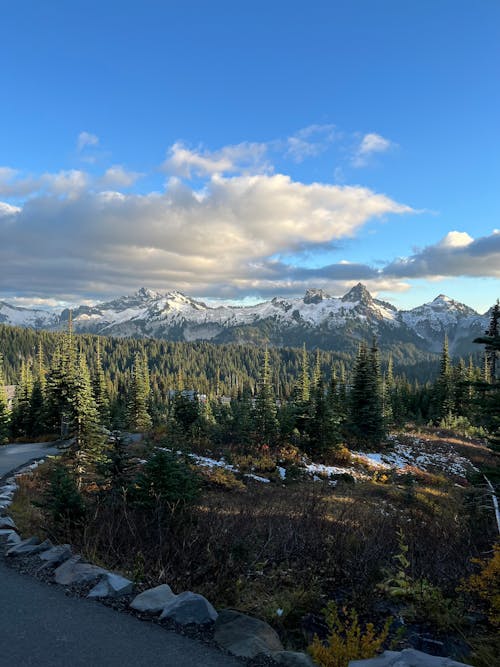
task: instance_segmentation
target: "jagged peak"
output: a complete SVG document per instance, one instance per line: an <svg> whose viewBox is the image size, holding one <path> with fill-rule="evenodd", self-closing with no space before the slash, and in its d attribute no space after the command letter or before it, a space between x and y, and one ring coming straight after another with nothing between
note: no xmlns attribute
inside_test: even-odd
<svg viewBox="0 0 500 667"><path fill-rule="evenodd" d="M359 282L358 284L353 287L342 297L342 301L347 302L360 302L366 304L372 303L373 299L371 295L366 286Z"/></svg>
<svg viewBox="0 0 500 667"><path fill-rule="evenodd" d="M305 304L314 304L319 303L323 300L331 297L320 288L308 288L305 293L303 300Z"/></svg>
<svg viewBox="0 0 500 667"><path fill-rule="evenodd" d="M137 294L133 295L140 298L148 299L152 299L161 297L161 293L152 290L148 288L142 287L135 293Z"/></svg>

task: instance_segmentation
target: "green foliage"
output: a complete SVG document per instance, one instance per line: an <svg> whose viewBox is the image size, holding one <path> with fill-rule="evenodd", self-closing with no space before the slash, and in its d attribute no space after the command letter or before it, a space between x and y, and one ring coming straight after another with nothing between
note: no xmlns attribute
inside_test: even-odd
<svg viewBox="0 0 500 667"><path fill-rule="evenodd" d="M191 470L188 464L181 460L172 452L161 450L157 450L144 465L142 470L136 478L131 491L131 496L134 502L142 506L152 509L159 506L165 506L171 509L179 509L195 502L199 496L200 490L200 480L197 474Z"/></svg>
<svg viewBox="0 0 500 667"><path fill-rule="evenodd" d="M355 367L351 390L349 398L349 420L348 429L350 434L358 443L368 446L378 446L386 436L383 410L382 389L378 349L374 340L370 351L364 343L360 345Z"/></svg>
<svg viewBox="0 0 500 667"><path fill-rule="evenodd" d="M78 489L75 479L69 470L63 464L54 464L49 475L49 482L45 492L42 507L50 513L55 524L76 525L84 519L85 515L85 506L83 498Z"/></svg>
<svg viewBox="0 0 500 667"><path fill-rule="evenodd" d="M271 371L269 363L269 350L266 348L262 365L259 381L254 414L256 435L258 439L262 443L274 443L278 433L278 422L276 416L277 412L276 407L276 402L271 379Z"/></svg>
<svg viewBox="0 0 500 667"><path fill-rule="evenodd" d="M405 541L401 528L398 532L398 542L399 550L393 557L393 567L384 570L385 580L378 585L378 589L390 598L398 600L402 603L401 614L408 623L416 621L428 624L441 631L453 630L460 626L463 621L463 610L458 602L445 597L440 589L424 579L415 580L411 573L411 564L408 558L408 546Z"/></svg>
<svg viewBox="0 0 500 667"><path fill-rule="evenodd" d="M7 443L10 430L10 417L7 406L7 395L4 387L5 385L3 366L3 358L0 352L0 445Z"/></svg>
<svg viewBox="0 0 500 667"><path fill-rule="evenodd" d="M329 602L324 611L325 620L329 631L325 644L316 635L308 650L316 663L322 667L348 667L350 660L365 659L373 657L381 650L387 638L392 619L387 619L381 631L377 633L373 623L367 623L363 628L359 621L357 612L353 609L349 611L344 609L340 615L335 602Z"/></svg>
<svg viewBox="0 0 500 667"><path fill-rule="evenodd" d="M149 412L150 382L147 361L144 353L137 351L134 358L134 363L132 371L132 378L128 408L128 420L130 428L137 431L146 431L151 428L152 422Z"/></svg>
<svg viewBox="0 0 500 667"><path fill-rule="evenodd" d="M470 576L465 586L466 589L478 597L486 607L489 622L496 628L500 628L500 542L495 544L492 557L488 559L474 559L473 562L479 565L479 571Z"/></svg>

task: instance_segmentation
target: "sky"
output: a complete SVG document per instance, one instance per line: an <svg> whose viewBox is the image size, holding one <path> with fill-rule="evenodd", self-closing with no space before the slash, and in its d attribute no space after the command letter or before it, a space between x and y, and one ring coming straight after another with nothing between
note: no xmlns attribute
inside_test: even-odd
<svg viewBox="0 0 500 667"><path fill-rule="evenodd" d="M240 303L301 294L313 286L339 296L360 281L373 293L401 308L411 308L444 293L483 312L500 296L500 3L496 0L307 0L254 0L250 3L215 0L71 0L0 2L0 298L21 306L90 303L136 291L141 286L162 291L176 289L194 297Z"/></svg>

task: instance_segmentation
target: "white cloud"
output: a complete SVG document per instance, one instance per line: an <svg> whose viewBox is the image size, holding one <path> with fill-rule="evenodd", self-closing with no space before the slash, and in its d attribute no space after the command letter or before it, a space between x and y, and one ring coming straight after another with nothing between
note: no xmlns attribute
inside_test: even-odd
<svg viewBox="0 0 500 667"><path fill-rule="evenodd" d="M3 217L12 216L20 212L22 208L15 206L11 205L7 203L3 202L0 201L0 217Z"/></svg>
<svg viewBox="0 0 500 667"><path fill-rule="evenodd" d="M87 147L91 147L99 145L99 137L96 135L82 130L78 136L77 141L77 147L78 151L82 151Z"/></svg>
<svg viewBox="0 0 500 667"><path fill-rule="evenodd" d="M314 157L324 152L336 138L335 126L331 124L321 125L315 124L302 129L287 139L285 155L292 158L296 162L302 162L305 158Z"/></svg>
<svg viewBox="0 0 500 667"><path fill-rule="evenodd" d="M99 185L104 188L111 187L122 187L127 188L134 184L143 174L136 172L125 170L123 166L119 165L114 165L106 170L103 176L99 180Z"/></svg>
<svg viewBox="0 0 500 667"><path fill-rule="evenodd" d="M206 149L193 150L187 147L181 142L175 142L168 151L168 156L163 166L166 171L177 176L189 178L193 175L202 176L211 176L217 174L223 174L239 172L266 172L270 167L264 160L267 149L266 144L260 143L244 142L239 144L226 146L216 151L210 151Z"/></svg>
<svg viewBox="0 0 500 667"><path fill-rule="evenodd" d="M351 164L356 167L362 167L367 165L370 158L373 154L386 152L394 146L393 142L376 133L369 133L364 135L355 151L351 161Z"/></svg>
<svg viewBox="0 0 500 667"><path fill-rule="evenodd" d="M87 188L90 182L90 178L85 172L78 170L63 170L54 174L44 174L40 180L40 185L44 187L50 192L56 195L74 195L83 191Z"/></svg>
<svg viewBox="0 0 500 667"><path fill-rule="evenodd" d="M213 176L200 192L175 179L171 180L166 192L131 195L115 192L93 192L82 188L84 181L80 175L63 173L59 181L73 188L71 197L60 197L53 186L50 192L29 199L6 225L0 217L0 289L43 297L60 298L68 293L92 295L135 289L140 283L159 288L175 288L199 295L240 296L272 288L277 293L287 291L292 283L305 285L310 275L289 276L289 268L276 266L270 259L279 253L292 253L311 244L316 246L353 235L369 220L390 214L411 213L411 208L366 188L300 183L283 174L265 175ZM336 273L333 269L315 277L328 283L354 279L355 269L346 266ZM370 278L378 278L372 271L360 268Z"/></svg>
<svg viewBox="0 0 500 667"><path fill-rule="evenodd" d="M451 231L437 244L443 248L451 248L464 247L470 245L474 240L467 232Z"/></svg>

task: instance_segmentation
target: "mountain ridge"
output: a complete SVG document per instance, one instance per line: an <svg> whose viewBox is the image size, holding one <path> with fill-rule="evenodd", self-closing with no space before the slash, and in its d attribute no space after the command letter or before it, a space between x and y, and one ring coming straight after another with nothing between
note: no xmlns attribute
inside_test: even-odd
<svg viewBox="0 0 500 667"><path fill-rule="evenodd" d="M326 349L352 349L362 340L368 340L374 335L378 337L381 345L410 345L423 352L440 352L445 335L449 337L451 351L457 355L473 351L472 339L483 333L488 324L488 313L481 315L467 305L440 294L432 301L408 310L398 310L393 304L374 298L361 282L340 297L335 297L318 288L309 288L303 297L278 297L250 306L209 305L175 290L162 293L141 287L137 292L91 306L81 305L71 311L75 332L123 337L156 338L188 341L207 340L218 343L233 342L293 346L305 343ZM0 323L56 331L66 328L70 311L51 312L35 308L23 308L0 300Z"/></svg>

